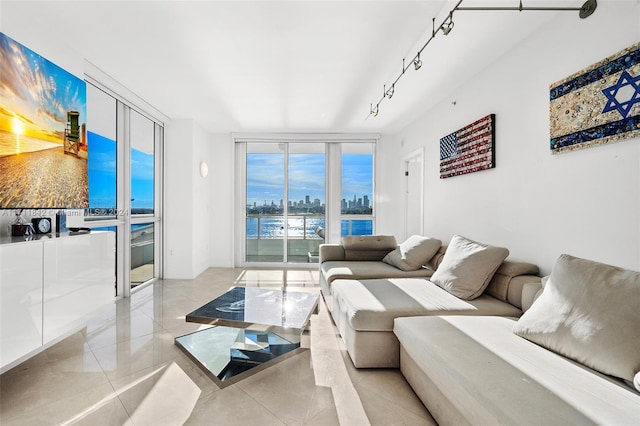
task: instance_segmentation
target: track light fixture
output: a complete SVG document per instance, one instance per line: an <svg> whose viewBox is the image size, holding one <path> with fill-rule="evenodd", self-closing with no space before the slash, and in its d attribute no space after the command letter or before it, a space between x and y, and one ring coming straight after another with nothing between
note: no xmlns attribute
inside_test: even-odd
<svg viewBox="0 0 640 426"><path fill-rule="evenodd" d="M391 99L394 93L395 89L395 85L393 85L385 92L387 97L390 99Z"/></svg>
<svg viewBox="0 0 640 426"><path fill-rule="evenodd" d="M578 11L580 19L585 19L593 14L597 7L597 0L586 0L581 7L527 7L523 6L523 0L519 0L519 5L516 7L462 7L463 0L459 0L454 8L450 10L445 20L436 29L435 18L433 19L431 36L419 50L416 55L410 63L414 65L415 70L421 69L422 63L419 56L440 31L446 36L451 32L454 26L453 13L457 11L561 11ZM403 57L402 64L402 72L395 78L388 91L385 84L383 87L383 96L376 104L374 109L373 102L370 107L369 116L373 115L374 117L378 115L380 103L386 98L391 99L395 91L395 85L405 73L409 65L405 65L405 60Z"/></svg>
<svg viewBox="0 0 640 426"><path fill-rule="evenodd" d="M454 26L453 16L453 12L450 12L448 19L448 23L446 19L441 26L443 34L446 36L450 33Z"/></svg>
<svg viewBox="0 0 640 426"><path fill-rule="evenodd" d="M420 53L418 53L417 57L413 62L414 66L416 71L420 69L422 65L422 62L420 58Z"/></svg>

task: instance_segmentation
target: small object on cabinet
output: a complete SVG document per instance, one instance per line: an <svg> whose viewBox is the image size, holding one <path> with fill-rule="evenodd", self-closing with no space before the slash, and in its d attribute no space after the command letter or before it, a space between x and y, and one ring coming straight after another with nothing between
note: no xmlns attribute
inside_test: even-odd
<svg viewBox="0 0 640 426"><path fill-rule="evenodd" d="M35 231L36 234L47 234L51 232L52 228L51 223L51 219L49 218L33 218L32 221L33 227Z"/></svg>

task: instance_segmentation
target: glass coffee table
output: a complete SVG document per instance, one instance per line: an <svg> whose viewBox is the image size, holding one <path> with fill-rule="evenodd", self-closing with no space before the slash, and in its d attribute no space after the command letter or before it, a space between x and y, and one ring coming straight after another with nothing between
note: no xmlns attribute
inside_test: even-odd
<svg viewBox="0 0 640 426"><path fill-rule="evenodd" d="M185 316L186 321L216 326L175 338L175 344L182 350L220 387L224 387L265 368L270 365L302 350L300 344L302 334L307 327L312 314L317 312L319 294L315 292L287 291L255 287L232 287L229 291Z"/></svg>

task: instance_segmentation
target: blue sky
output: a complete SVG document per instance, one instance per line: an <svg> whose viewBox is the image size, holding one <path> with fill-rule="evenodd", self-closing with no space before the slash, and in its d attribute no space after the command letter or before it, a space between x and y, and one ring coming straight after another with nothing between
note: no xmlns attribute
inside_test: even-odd
<svg viewBox="0 0 640 426"><path fill-rule="evenodd" d="M89 148L89 205L93 208L109 208L116 206L116 142L93 132L88 132ZM284 158L282 154L247 154L247 200L250 205L255 201L258 206L273 201L277 204L284 198L283 188L284 174ZM308 194L312 202L316 197L325 203L325 154L289 154L289 199L296 202L304 199ZM350 200L356 195L359 199L366 194L372 200L372 154L344 154L342 158L343 170L343 198ZM131 205L135 208L153 208L154 156L137 150L131 150L131 167L132 181L131 196L134 200Z"/></svg>
<svg viewBox="0 0 640 426"><path fill-rule="evenodd" d="M86 123L86 85L84 81L0 32L0 104L0 129L10 132L14 131L14 123L17 119L21 124L23 134L37 138L62 143L64 139L64 130L67 124L67 112L71 110L80 112L80 123Z"/></svg>
<svg viewBox="0 0 640 426"><path fill-rule="evenodd" d="M252 206L254 202L259 206L272 201L279 205L279 200L284 199L284 156L280 154L251 154L247 155L247 203ZM325 201L325 154L289 154L289 197L290 201L304 200L305 196L309 194L311 201L317 197L324 205ZM373 175L371 154L344 154L342 158L343 168L342 190L343 198L350 199L355 195L359 198L366 194L372 199L372 185Z"/></svg>
<svg viewBox="0 0 640 426"><path fill-rule="evenodd" d="M116 142L93 132L88 132L88 145L89 203L90 208L110 208L116 206ZM131 207L138 208L153 208L154 204L153 192L154 188L154 155L132 149L131 156L131 198L135 198Z"/></svg>

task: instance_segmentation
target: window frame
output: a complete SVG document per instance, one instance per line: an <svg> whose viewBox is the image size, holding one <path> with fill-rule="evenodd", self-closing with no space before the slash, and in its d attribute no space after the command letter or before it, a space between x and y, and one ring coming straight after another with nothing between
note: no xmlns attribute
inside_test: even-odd
<svg viewBox="0 0 640 426"><path fill-rule="evenodd" d="M376 192L376 166L377 148L380 136L375 134L251 134L236 133L232 134L235 156L235 187L233 204L234 208L234 265L242 267L252 266L257 267L272 267L285 266L289 268L299 268L306 269L318 267L316 263L285 263L271 262L267 263L247 262L246 257L246 174L247 143L325 143L325 148L325 243L337 243L341 241L341 200L342 196L341 185L341 143L367 143L372 144L373 163L372 190L372 215L362 215L363 219L372 220L372 232L375 233L376 221L375 217L377 197ZM351 220L361 219L355 215L345 215Z"/></svg>

